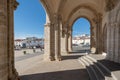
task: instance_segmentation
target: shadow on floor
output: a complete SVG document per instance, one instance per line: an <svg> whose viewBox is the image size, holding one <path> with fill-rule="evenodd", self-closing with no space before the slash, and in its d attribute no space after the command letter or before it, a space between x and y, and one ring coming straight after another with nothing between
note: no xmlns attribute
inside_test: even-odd
<svg viewBox="0 0 120 80"><path fill-rule="evenodd" d="M110 71L120 71L120 63L112 62L114 61L104 60L98 60L98 61L108 68Z"/></svg>
<svg viewBox="0 0 120 80"><path fill-rule="evenodd" d="M81 57L82 56L84 55L68 55L66 56L62 56L62 60L73 59L77 59Z"/></svg>
<svg viewBox="0 0 120 80"><path fill-rule="evenodd" d="M77 54L83 53L87 53L85 52L89 53L91 51L88 49L86 50L72 50L74 51L68 53L72 54L70 53L79 53Z"/></svg>
<svg viewBox="0 0 120 80"><path fill-rule="evenodd" d="M84 69L78 69L74 70L69 70L63 71L51 72L43 73L33 74L20 76L21 80L89 80L89 76L86 70Z"/></svg>

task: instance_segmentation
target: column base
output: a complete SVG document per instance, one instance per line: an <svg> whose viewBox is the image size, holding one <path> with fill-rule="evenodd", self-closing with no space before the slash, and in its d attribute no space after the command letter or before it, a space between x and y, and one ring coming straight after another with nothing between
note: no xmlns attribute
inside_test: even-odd
<svg viewBox="0 0 120 80"><path fill-rule="evenodd" d="M55 61L56 60L54 56L51 56L47 54L44 54L44 61Z"/></svg>
<svg viewBox="0 0 120 80"><path fill-rule="evenodd" d="M10 80L21 80L19 77L18 73L14 67L14 70L13 75Z"/></svg>
<svg viewBox="0 0 120 80"><path fill-rule="evenodd" d="M62 56L60 55L58 56L56 56L56 61L62 61Z"/></svg>

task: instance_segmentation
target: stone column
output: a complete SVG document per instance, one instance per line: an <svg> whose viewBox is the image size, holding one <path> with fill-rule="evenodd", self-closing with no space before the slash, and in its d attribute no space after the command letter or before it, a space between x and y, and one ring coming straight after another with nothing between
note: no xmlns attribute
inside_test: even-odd
<svg viewBox="0 0 120 80"><path fill-rule="evenodd" d="M68 28L67 31L65 35L65 51L67 55L68 53Z"/></svg>
<svg viewBox="0 0 120 80"><path fill-rule="evenodd" d="M118 61L120 64L120 48L119 50L120 46L120 23L118 23L118 37L119 35L118 40Z"/></svg>
<svg viewBox="0 0 120 80"><path fill-rule="evenodd" d="M110 40L111 36L111 30L110 23L108 23L107 28L107 57L105 58L110 59L111 55L110 44L111 40L110 42L111 38Z"/></svg>
<svg viewBox="0 0 120 80"><path fill-rule="evenodd" d="M17 0L9 0L8 2L7 0L7 4L8 8L7 10L8 14L7 12L8 18L7 17L8 23L8 32L7 30L8 34L8 39L7 37L8 43L8 64L9 62L8 67L8 79L13 80L19 80L18 74L15 68L14 57L14 11L17 7L19 3L17 2L15 1Z"/></svg>
<svg viewBox="0 0 120 80"><path fill-rule="evenodd" d="M115 44L114 50L115 48L115 56L114 54L115 58L115 62L119 62L119 28L116 22L115 27L115 42L114 46Z"/></svg>
<svg viewBox="0 0 120 80"><path fill-rule="evenodd" d="M60 38L61 40L60 33L60 23L59 16L57 15L55 15L54 18L55 19L54 22L55 36L55 56L56 60L61 61L61 46L60 45L61 41Z"/></svg>
<svg viewBox="0 0 120 80"><path fill-rule="evenodd" d="M111 36L110 34L111 38L109 45L110 43L110 51L111 55L110 56L110 60L113 61L114 59L114 26L115 25L111 24Z"/></svg>
<svg viewBox="0 0 120 80"><path fill-rule="evenodd" d="M68 54L68 37L67 30L67 26L64 25L62 29L62 33L61 44L61 50L62 54Z"/></svg>
<svg viewBox="0 0 120 80"><path fill-rule="evenodd" d="M96 32L97 36L97 45L96 54L101 54L102 52L102 43L101 45L102 39L102 33L101 35L102 31L102 28L101 23L102 25L101 21L102 23L102 19L100 14L98 14L97 23L97 32L96 30L97 34Z"/></svg>
<svg viewBox="0 0 120 80"><path fill-rule="evenodd" d="M7 0L0 0L0 80L8 80L8 74L9 76L8 71L8 46L7 42L8 44L8 38L7 40L8 34L7 36L8 26L8 22L7 17L8 19L7 12Z"/></svg>
<svg viewBox="0 0 120 80"><path fill-rule="evenodd" d="M70 28L68 32L68 52L72 52L72 28Z"/></svg>
<svg viewBox="0 0 120 80"><path fill-rule="evenodd" d="M90 48L95 48L95 40L94 27L92 25L90 29L91 30L90 33L91 31L90 40Z"/></svg>
<svg viewBox="0 0 120 80"><path fill-rule="evenodd" d="M54 25L50 23L46 23L48 24L45 24L45 32L44 30L45 34L44 49L45 47L44 52L44 60L49 60L54 61L55 59L54 46Z"/></svg>

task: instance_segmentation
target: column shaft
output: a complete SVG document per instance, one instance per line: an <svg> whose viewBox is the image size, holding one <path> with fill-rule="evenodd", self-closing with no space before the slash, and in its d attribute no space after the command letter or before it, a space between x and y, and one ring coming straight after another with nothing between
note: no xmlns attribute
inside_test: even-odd
<svg viewBox="0 0 120 80"><path fill-rule="evenodd" d="M44 55L44 60L51 60L51 61L55 60L54 46L54 27L51 23L47 23L45 26L45 35L44 48L45 46Z"/></svg>
<svg viewBox="0 0 120 80"><path fill-rule="evenodd" d="M68 40L67 27L65 26L62 30L61 45L61 50L62 54L67 54L68 52Z"/></svg>
<svg viewBox="0 0 120 80"><path fill-rule="evenodd" d="M61 51L60 47L61 49L60 42L61 42L60 37L60 28L59 23L55 23L55 27L54 25L55 31L55 53L56 59L60 61L61 59L61 52L59 51Z"/></svg>
<svg viewBox="0 0 120 80"><path fill-rule="evenodd" d="M7 45L8 41L8 38L7 40L8 35L7 34L8 28L8 24L7 17L8 19L7 12L7 0L0 0L0 80L8 80L8 43Z"/></svg>
<svg viewBox="0 0 120 80"><path fill-rule="evenodd" d="M72 30L69 31L68 42L68 51L71 52L72 50Z"/></svg>

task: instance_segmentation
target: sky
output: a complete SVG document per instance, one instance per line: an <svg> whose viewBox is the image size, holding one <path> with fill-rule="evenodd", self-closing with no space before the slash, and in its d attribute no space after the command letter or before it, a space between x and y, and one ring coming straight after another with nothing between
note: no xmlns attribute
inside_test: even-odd
<svg viewBox="0 0 120 80"><path fill-rule="evenodd" d="M34 37L43 38L44 36L44 25L46 20L46 16L45 11L40 2L40 0L16 0L20 3L19 4L17 8L14 12L14 27L15 25L14 29L15 39L23 39L27 37ZM74 23L73 28L73 33L74 37L76 35L84 34L85 33L89 34L90 26L89 22L84 18L81 18L79 19Z"/></svg>
<svg viewBox="0 0 120 80"><path fill-rule="evenodd" d="M72 28L73 30L73 31L72 35L75 36L77 36L83 34L89 34L90 36L90 25L89 21L85 18L81 18L77 19L74 23Z"/></svg>

